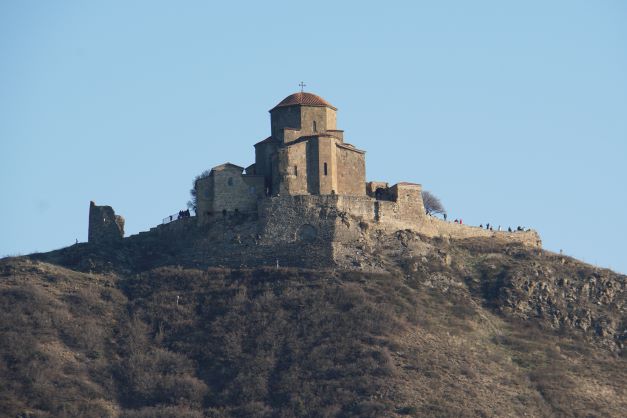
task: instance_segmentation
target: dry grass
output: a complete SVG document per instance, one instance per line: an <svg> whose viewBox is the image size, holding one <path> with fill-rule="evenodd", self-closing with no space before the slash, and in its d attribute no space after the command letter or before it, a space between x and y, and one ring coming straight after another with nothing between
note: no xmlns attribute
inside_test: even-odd
<svg viewBox="0 0 627 418"><path fill-rule="evenodd" d="M17 259L0 261L0 415L128 417L317 416L620 416L627 408L625 389L627 374L624 359L591 345L577 334L545 331L533 322L517 320L499 313L480 284L474 289L473 270L456 258L451 266L432 255L413 272L400 267L390 274L295 269L201 270L166 267L127 277L79 273L47 264ZM472 259L478 269L502 257L483 255ZM515 253L507 257L526 258Z"/></svg>

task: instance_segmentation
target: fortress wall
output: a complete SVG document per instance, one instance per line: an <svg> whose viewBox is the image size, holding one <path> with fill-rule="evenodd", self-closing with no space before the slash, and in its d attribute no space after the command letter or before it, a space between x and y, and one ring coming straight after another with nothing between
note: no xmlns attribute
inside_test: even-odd
<svg viewBox="0 0 627 418"><path fill-rule="evenodd" d="M333 196L317 196L313 195L291 196L275 196L260 200L258 205L259 232L264 242L293 242L300 239L300 235L306 224L311 233L315 231L315 237L309 238L328 241L333 240L333 233L335 221L335 206Z"/></svg>
<svg viewBox="0 0 627 418"><path fill-rule="evenodd" d="M480 237L493 238L505 242L517 242L536 247L542 246L539 236L535 231L521 232L491 231L477 227L448 222L420 213L421 205L412 205L409 210L403 208L403 203L388 201L376 201L368 197L329 195L319 196L313 195L283 196L262 199L259 203L259 230L264 242L298 242L303 240L301 234L303 226L308 225L315 229L315 239L332 242L346 242L359 240L366 229L377 229L387 233L408 229L429 237L444 237L452 239L460 239Z"/></svg>
<svg viewBox="0 0 627 418"><path fill-rule="evenodd" d="M230 214L225 217L220 216L212 218L207 224L197 225L195 217L185 218L155 227L150 230L127 238L123 242L127 249L127 254L134 259L134 264L144 269L173 264L189 267L202 268L213 266L220 266L237 268L244 266L276 266L277 260L282 267L286 266L312 268L333 266L332 248L329 241L320 240L311 242L296 241L290 242L265 241L259 238L257 230L257 214L239 215Z"/></svg>
<svg viewBox="0 0 627 418"><path fill-rule="evenodd" d="M454 239L461 239L481 237L496 239L503 242L517 242L527 246L540 248L542 244L539 234L535 230L510 232L506 231L492 231L478 227L449 222L433 217L427 216L420 222L418 232L429 237L444 237Z"/></svg>
<svg viewBox="0 0 627 418"><path fill-rule="evenodd" d="M378 201L365 197L337 196L335 201L327 200L327 204L336 204L341 219L336 223L334 236L337 241L346 241L358 239L363 226L359 226L360 221L368 223L368 228L379 229L386 233L392 233L399 230L409 229L428 237L444 237L452 239L461 239L481 237L496 239L503 242L515 242L534 247L541 247L541 240L537 231L519 231L515 232L499 231L490 231L482 228L449 222L433 217L425 215L421 200L416 204L388 201ZM342 218L349 214L349 221Z"/></svg>
<svg viewBox="0 0 627 418"><path fill-rule="evenodd" d="M220 266L236 267L245 266L275 266L278 259L281 266L316 268L335 265L339 257L345 261L363 250L363 245L375 244L380 232L389 235L401 230L411 230L427 237L442 237L452 239L463 239L481 237L493 239L505 243L520 243L533 247L541 247L540 237L535 231L519 232L500 232L444 221L434 217L424 216L404 220L398 215L402 210L397 202L387 201L377 201L368 197L332 195L305 195L301 196L278 196L260 199L258 213L229 214L209 217L206 224L202 224L194 217L182 219L156 227L123 240L119 224L113 230L109 229L105 236L119 241L129 250L128 255L138 267L149 268L159 265L178 264L197 267ZM119 221L110 207L100 207L93 205L89 218L94 217L94 222L90 222L90 243L103 241L99 233L106 230L92 227L99 218ZM109 221L107 228L113 226ZM380 213L377 219L377 209Z"/></svg>

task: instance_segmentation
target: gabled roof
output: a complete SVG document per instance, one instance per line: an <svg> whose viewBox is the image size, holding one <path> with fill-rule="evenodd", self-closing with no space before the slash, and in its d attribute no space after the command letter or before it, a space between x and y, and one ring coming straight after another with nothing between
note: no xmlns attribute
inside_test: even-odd
<svg viewBox="0 0 627 418"><path fill-rule="evenodd" d="M230 162L226 162L226 163L216 166L211 169L212 172L217 171L224 171L226 170L239 171L240 173L244 171L244 167L239 166L231 163Z"/></svg>
<svg viewBox="0 0 627 418"><path fill-rule="evenodd" d="M275 106L271 111L277 108L281 107L285 107L298 105L309 106L328 107L334 110L338 110L328 102L322 98L314 94L305 92L298 92L288 96Z"/></svg>

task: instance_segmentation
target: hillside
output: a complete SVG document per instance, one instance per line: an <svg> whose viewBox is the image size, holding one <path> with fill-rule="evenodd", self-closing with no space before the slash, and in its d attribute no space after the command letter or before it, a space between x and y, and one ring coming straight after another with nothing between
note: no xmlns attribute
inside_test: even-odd
<svg viewBox="0 0 627 418"><path fill-rule="evenodd" d="M171 255L166 259L157 254L140 268L129 254L85 247L0 261L0 415L10 417L87 416L91 417L368 416L623 416L627 406L627 371L624 346L627 335L625 276L544 251L479 239L459 241L430 240L404 230L363 245L343 267L314 269L271 267L230 269L199 267Z"/></svg>

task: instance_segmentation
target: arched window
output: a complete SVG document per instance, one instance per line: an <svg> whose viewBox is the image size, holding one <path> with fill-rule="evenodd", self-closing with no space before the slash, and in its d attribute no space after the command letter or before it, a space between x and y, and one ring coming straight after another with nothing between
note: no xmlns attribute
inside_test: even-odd
<svg viewBox="0 0 627 418"><path fill-rule="evenodd" d="M228 185L231 186L233 185L233 178L231 177L229 177L227 181Z"/></svg>
<svg viewBox="0 0 627 418"><path fill-rule="evenodd" d="M298 176L298 168L295 164L294 169L294 175L297 176Z"/></svg>
<svg viewBox="0 0 627 418"><path fill-rule="evenodd" d="M324 162L324 175L326 176L328 172L327 169L327 164L328 163Z"/></svg>
<svg viewBox="0 0 627 418"><path fill-rule="evenodd" d="M317 126L316 121L313 121L313 132L317 132Z"/></svg>

